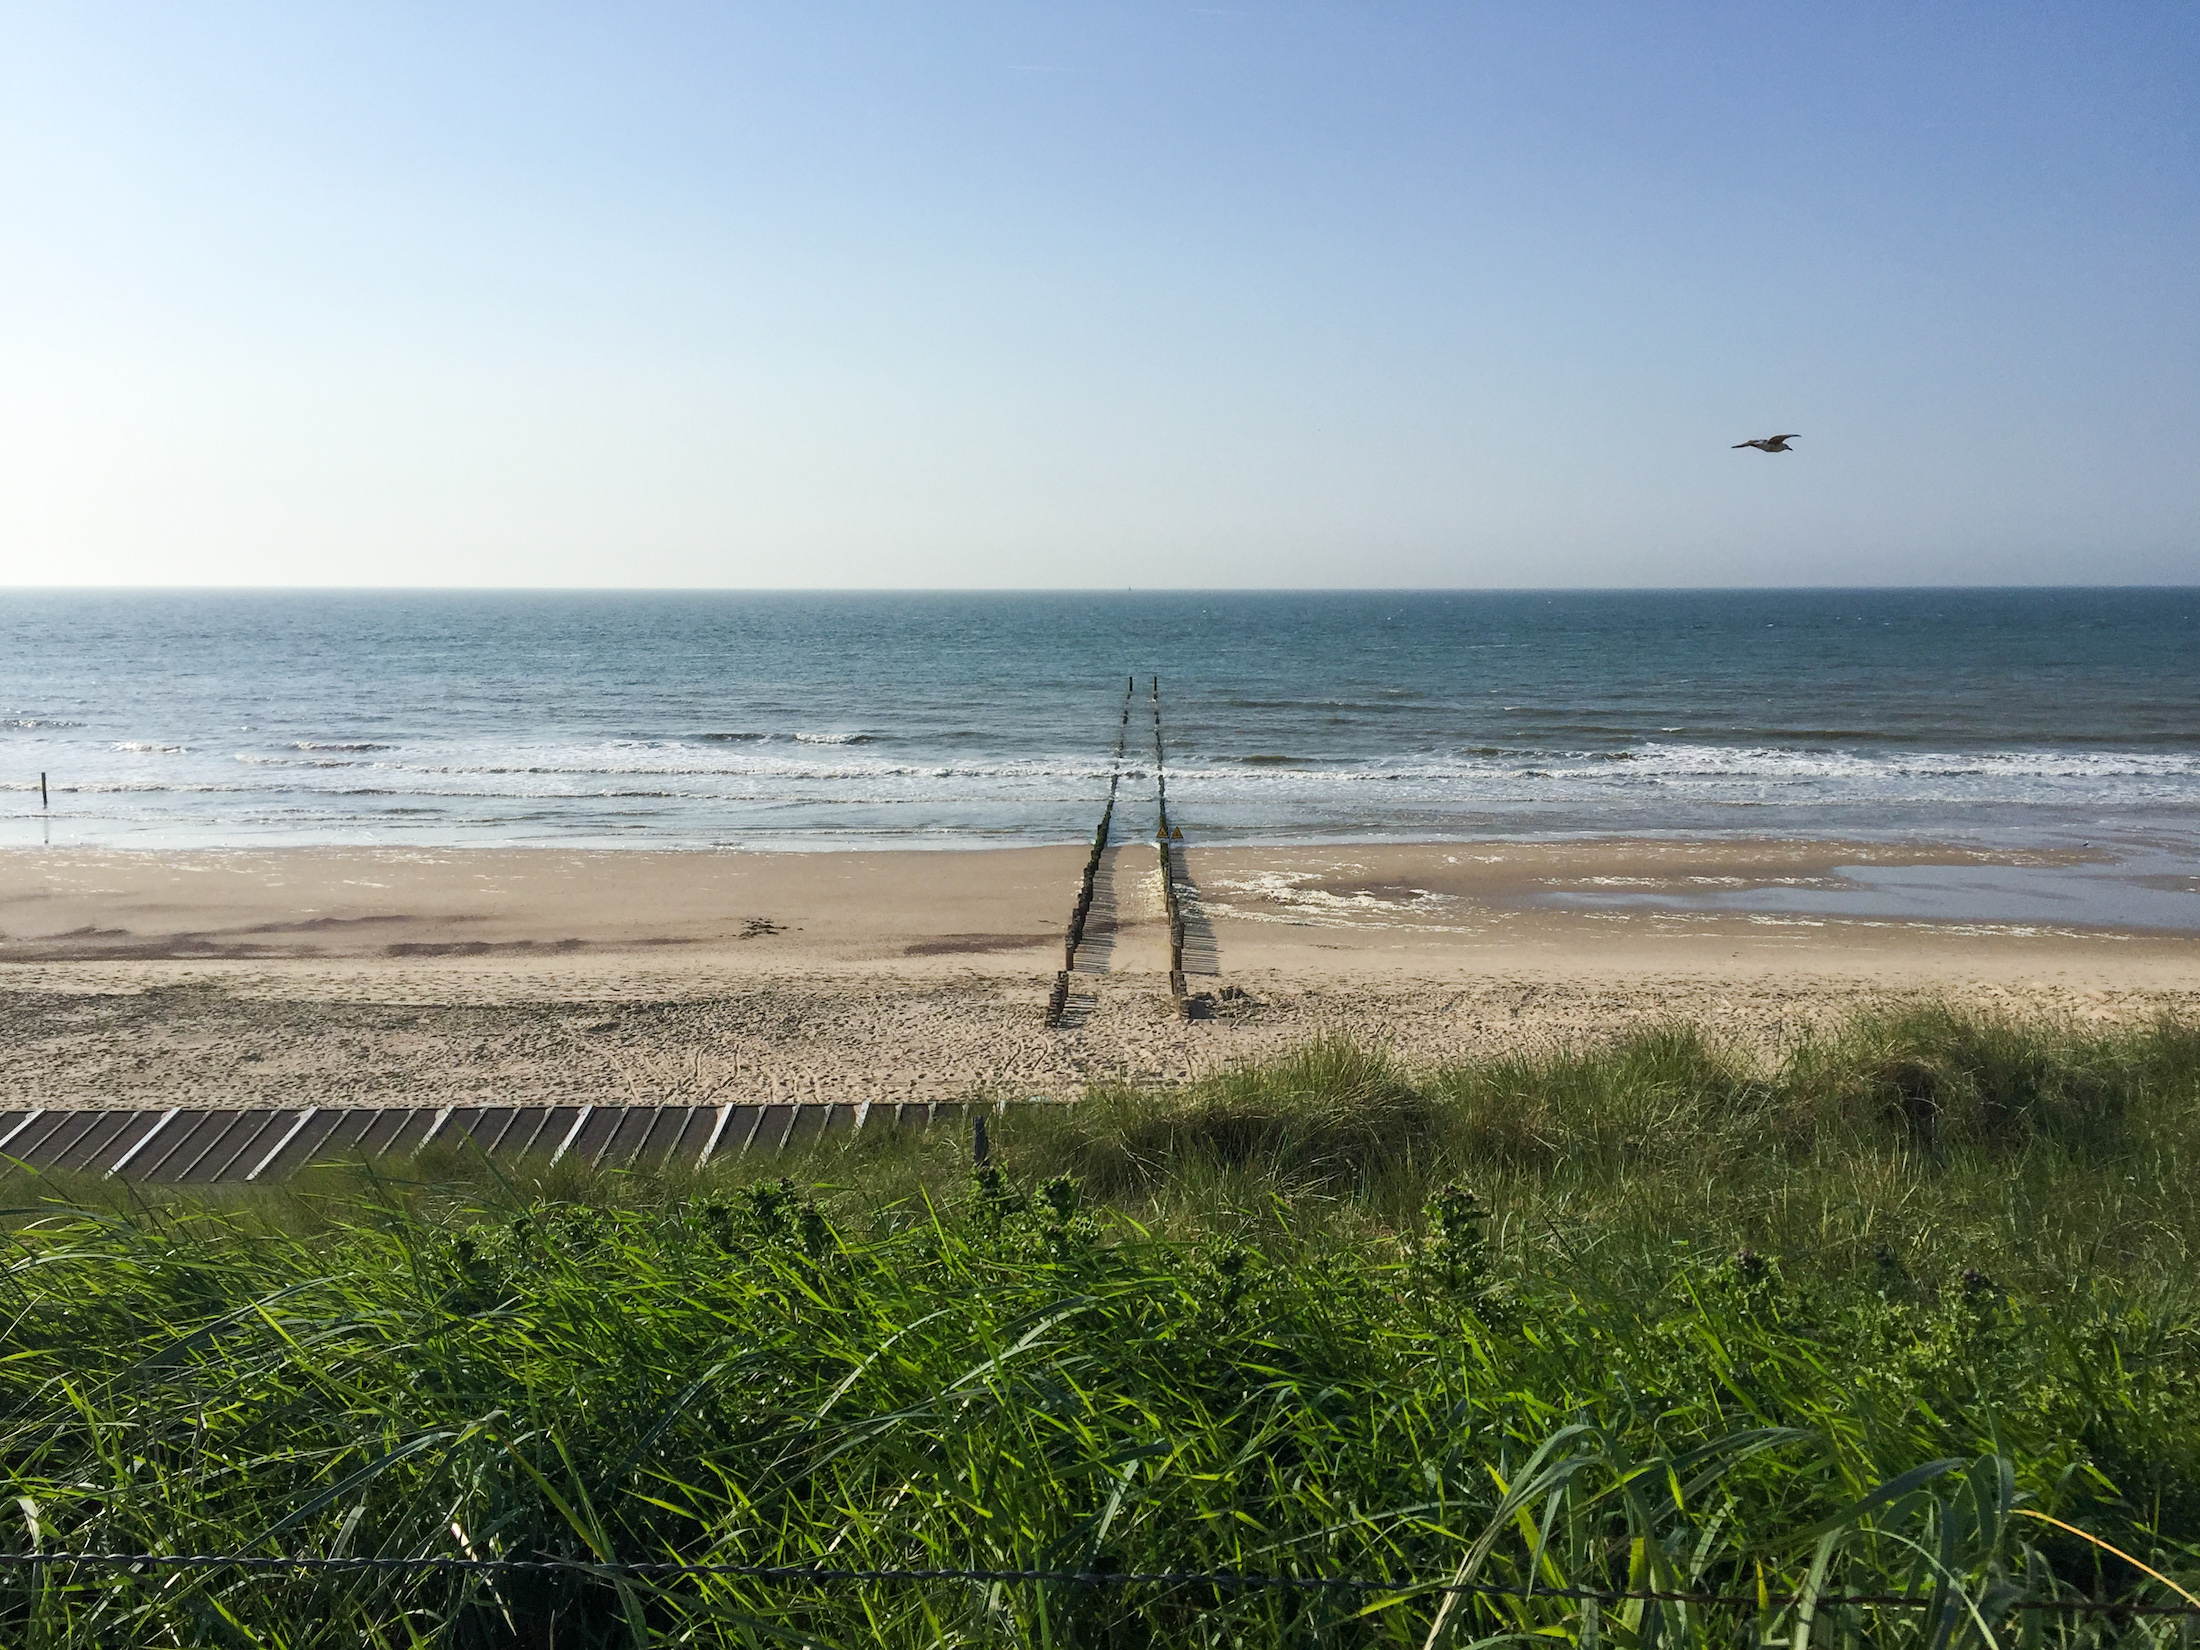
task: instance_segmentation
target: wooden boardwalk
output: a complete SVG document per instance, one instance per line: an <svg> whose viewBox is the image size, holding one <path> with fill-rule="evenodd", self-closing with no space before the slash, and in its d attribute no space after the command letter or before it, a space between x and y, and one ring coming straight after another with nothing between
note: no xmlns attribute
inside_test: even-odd
<svg viewBox="0 0 2200 1650"><path fill-rule="evenodd" d="M293 1108L183 1106L165 1109L15 1108L0 1111L0 1164L99 1175L152 1184L246 1183L279 1180L314 1164L408 1158L425 1149L478 1150L495 1161L580 1159L596 1167L696 1167L743 1155L773 1155L831 1134L866 1127L962 1123L961 1103L891 1102L734 1103L719 1105L340 1106Z"/></svg>

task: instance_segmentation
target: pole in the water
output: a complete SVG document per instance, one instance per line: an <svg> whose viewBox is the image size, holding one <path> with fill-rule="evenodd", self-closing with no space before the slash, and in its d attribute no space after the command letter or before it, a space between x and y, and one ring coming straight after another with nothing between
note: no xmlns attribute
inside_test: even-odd
<svg viewBox="0 0 2200 1650"><path fill-rule="evenodd" d="M41 775L41 799L42 809L50 808L47 783L47 774L42 770Z"/></svg>

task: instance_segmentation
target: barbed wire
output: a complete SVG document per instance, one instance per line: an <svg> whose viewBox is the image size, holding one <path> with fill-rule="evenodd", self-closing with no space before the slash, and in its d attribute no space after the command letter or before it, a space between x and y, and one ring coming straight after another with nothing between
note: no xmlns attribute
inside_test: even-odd
<svg viewBox="0 0 2200 1650"><path fill-rule="evenodd" d="M1219 1590L1338 1590L1411 1596L1458 1593L1521 1599L1552 1598L1598 1603L1659 1602L1759 1609L1785 1607L1806 1597L1798 1593L1733 1594L1645 1589L1598 1589L1543 1586L1525 1587L1478 1581L1418 1582L1366 1577L1221 1571L1124 1571L889 1567L869 1568L668 1561L610 1561L570 1558L488 1558L436 1555L408 1557L0 1551L0 1566L20 1569L72 1565L114 1569L240 1570L266 1572L561 1573L606 1580L696 1577L825 1583L936 1582L1030 1583L1097 1587L1208 1585ZM2010 1609L2159 1616L2200 1616L2200 1606L2082 1598L2013 1600ZM1814 1596L1814 1608L1929 1608L1936 1600L1933 1594L1820 1594Z"/></svg>

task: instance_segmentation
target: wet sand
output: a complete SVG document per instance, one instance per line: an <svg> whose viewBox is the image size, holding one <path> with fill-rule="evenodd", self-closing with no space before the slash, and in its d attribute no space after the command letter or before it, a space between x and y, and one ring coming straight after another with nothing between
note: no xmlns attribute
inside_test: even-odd
<svg viewBox="0 0 2200 1650"><path fill-rule="evenodd" d="M1189 849L1188 963L1214 1017L1186 1024L1166 990L1166 931L1150 843L1110 849L1065 1029L1040 1024L1084 854L1081 848L811 854L365 849L153 853L0 851L0 1069L14 1097L49 1104L454 1102L583 1099L693 1103L811 1080L935 1098L970 1091L1064 1095L1097 1077L1175 1078L1332 1031L1389 1042L1413 1064L1686 1016L1768 1049L1869 1003L1934 996L2013 1010L2120 1019L2200 1011L2200 937L2108 928L1686 909L1700 890L1829 886L1851 865L2054 867L2075 857L1833 842L1619 840L1548 844ZM1553 900L1616 889L1672 907L1566 908Z"/></svg>

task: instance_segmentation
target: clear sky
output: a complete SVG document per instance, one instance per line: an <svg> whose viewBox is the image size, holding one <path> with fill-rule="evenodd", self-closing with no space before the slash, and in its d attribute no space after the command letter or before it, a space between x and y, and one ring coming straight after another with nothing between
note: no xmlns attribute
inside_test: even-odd
<svg viewBox="0 0 2200 1650"><path fill-rule="evenodd" d="M2200 5L2095 0L2079 4L1208 4L704 3L0 3L0 583L1144 587L2200 582ZM1731 451L1736 440L1799 430L1791 455Z"/></svg>

